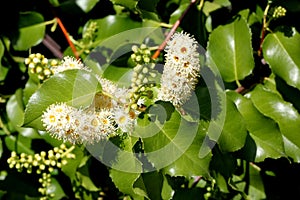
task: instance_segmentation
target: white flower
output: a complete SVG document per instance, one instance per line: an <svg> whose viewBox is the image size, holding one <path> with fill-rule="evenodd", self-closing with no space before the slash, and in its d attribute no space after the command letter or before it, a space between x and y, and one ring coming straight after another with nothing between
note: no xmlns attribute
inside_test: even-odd
<svg viewBox="0 0 300 200"><path fill-rule="evenodd" d="M145 104L145 98L142 97L138 99L137 104L139 107L140 107Z"/></svg>
<svg viewBox="0 0 300 200"><path fill-rule="evenodd" d="M112 112L104 109L98 112L90 110L83 110L79 109L69 106L65 103L58 103L50 105L42 115L42 121L45 128L47 132L49 132L51 136L57 139L63 140L65 142L69 142L73 144L77 144L86 143L92 144L100 140L105 138L116 131L114 116Z"/></svg>
<svg viewBox="0 0 300 200"><path fill-rule="evenodd" d="M134 111L128 111L121 107L119 107L114 110L115 121L117 125L118 128L123 132L128 132L126 133L132 132L136 123L136 115Z"/></svg>
<svg viewBox="0 0 300 200"><path fill-rule="evenodd" d="M174 106L179 107L183 105L190 97L193 90L194 90L197 83L197 79L200 75L200 71L199 54L197 51L197 43L193 37L189 36L189 34L181 32L182 33L175 33L167 44L166 49L166 56L165 54L166 61L164 67L163 73L161 79L161 87L158 93L158 99L165 101L170 101Z"/></svg>
<svg viewBox="0 0 300 200"><path fill-rule="evenodd" d="M118 87L118 85L109 80L106 79L99 76L97 76L97 78L100 83L102 87L103 94L101 95L97 95L100 97L99 98L94 100L97 101L94 103L98 104L102 104L101 108L107 108L109 109L113 107L122 106L126 104L130 104L130 98L131 89L128 89L124 87ZM104 107L103 104L108 105L108 107Z"/></svg>
<svg viewBox="0 0 300 200"><path fill-rule="evenodd" d="M83 112L82 115L80 122L76 130L77 131L81 141L82 142L91 144L96 143L102 139L108 138L107 137L107 136L115 132L114 122L113 118L113 114L108 110L104 110L99 112L91 111Z"/></svg>
<svg viewBox="0 0 300 200"><path fill-rule="evenodd" d="M77 125L76 125L80 119L81 116L80 111L70 106L69 106L65 103L56 103L58 104L53 104L49 106L43 114L42 117L42 121L45 128L52 136L58 139L62 139L64 141L68 141L74 144L78 142L79 136L77 133L76 129Z"/></svg>
<svg viewBox="0 0 300 200"><path fill-rule="evenodd" d="M69 56L65 56L62 61L60 65L54 66L51 68L54 73L54 74L68 70L75 69L79 69L88 70L88 68L79 60L73 57Z"/></svg>
<svg viewBox="0 0 300 200"><path fill-rule="evenodd" d="M98 76L97 74L96 77L100 83L102 87L102 90L107 93L109 94L113 94L117 89L117 85L111 81L102 77Z"/></svg>

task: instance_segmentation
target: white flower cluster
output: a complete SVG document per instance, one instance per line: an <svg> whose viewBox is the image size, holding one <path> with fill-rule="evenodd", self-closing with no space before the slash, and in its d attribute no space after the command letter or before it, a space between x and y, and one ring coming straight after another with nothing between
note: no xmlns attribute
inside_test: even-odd
<svg viewBox="0 0 300 200"><path fill-rule="evenodd" d="M61 62L61 63L55 66L50 69L52 70L54 74L68 70L75 69L81 69L88 70L88 68L79 60L73 57L69 56L65 56Z"/></svg>
<svg viewBox="0 0 300 200"><path fill-rule="evenodd" d="M198 79L200 75L200 69L199 54L197 50L198 46L196 40L188 34L182 32L180 33L175 33L167 44L165 51L166 53L165 57L166 61L164 67L163 73L161 79L161 87L158 96L158 100L168 101L172 103L175 107L181 107L190 97L197 83Z"/></svg>
<svg viewBox="0 0 300 200"><path fill-rule="evenodd" d="M115 130L114 122L112 118L112 114L108 111L104 110L99 112L86 111L69 106L65 103L57 103L49 106L42 116L42 121L46 129L53 137L64 141L68 141L74 144L77 143L81 143L85 142L92 143L96 142L110 134L114 132Z"/></svg>
<svg viewBox="0 0 300 200"><path fill-rule="evenodd" d="M79 143L88 143L92 144L104 138L119 131L124 132L132 132L136 123L136 118L139 112L130 108L131 101L130 99L131 89L121 88L111 81L101 77L96 76L102 87L102 92L95 95L93 106L86 109L77 109L62 102L50 105L42 115L42 121L45 128L53 137L61 140L70 142L74 144ZM61 66L61 71L72 69L85 69L84 65L80 62L70 57L67 57ZM66 62L73 64L71 65L66 65Z"/></svg>

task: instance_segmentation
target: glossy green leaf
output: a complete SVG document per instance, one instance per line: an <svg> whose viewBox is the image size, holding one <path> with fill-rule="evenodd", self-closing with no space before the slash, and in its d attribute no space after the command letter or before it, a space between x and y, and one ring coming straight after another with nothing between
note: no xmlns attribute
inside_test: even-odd
<svg viewBox="0 0 300 200"><path fill-rule="evenodd" d="M129 9L134 10L136 7L139 1L140 0L109 0L113 2L112 3L123 6Z"/></svg>
<svg viewBox="0 0 300 200"><path fill-rule="evenodd" d="M248 167L249 173L249 175L248 173L249 179L247 181L245 180L244 173L240 176L234 175L232 179L230 180L230 184L234 190L238 191L243 197L242 199L265 199L266 197L265 188L264 183L260 174L260 169L248 163L245 164L250 166ZM240 199L242 198L238 197L234 199ZM247 191L247 194L244 192Z"/></svg>
<svg viewBox="0 0 300 200"><path fill-rule="evenodd" d="M140 195L138 188L135 187L134 184L140 176L142 171L142 167L140 163L132 152L132 148L136 141L130 137L123 137L122 140L118 137L113 139L115 143L119 143L119 147L117 147L113 144L111 142L107 142L103 141L102 145L102 149L100 146L88 146L88 149L94 157L98 152L100 160L108 166L111 166L110 171L110 176L113 181L115 185L119 190L125 194L129 195L135 199L144 199L144 195Z"/></svg>
<svg viewBox="0 0 300 200"><path fill-rule="evenodd" d="M172 199L172 200L176 200L191 199L198 199L202 200L201 196L203 196L203 194L200 188L196 187L195 188L191 188L185 189L187 188L177 190L175 191L174 196Z"/></svg>
<svg viewBox="0 0 300 200"><path fill-rule="evenodd" d="M209 38L207 50L208 65L216 65L220 72L224 81L229 82L238 81L243 79L253 71L254 65L253 52L251 44L251 33L249 28L247 24L243 18L240 18L229 24L220 26L213 30Z"/></svg>
<svg viewBox="0 0 300 200"><path fill-rule="evenodd" d="M172 188L168 182L168 178L167 180L166 176L163 176L163 180L162 191L161 193L162 199L172 199L174 192L173 188Z"/></svg>
<svg viewBox="0 0 300 200"><path fill-rule="evenodd" d="M124 84L129 80L130 73L126 73L131 70L132 66L128 66L128 59L132 51L132 45L144 43L146 39L151 40L157 45L164 40L164 37L162 31L157 24L149 23L148 24L149 20L144 23L135 22L130 19L126 17L114 16L109 16L96 22L106 30L108 25L112 29L110 33L109 31L103 33L99 33L95 43L95 47L91 53L86 57L85 62L93 71L94 73L101 74L106 77L116 82L117 80L121 79L122 85L128 85L128 83ZM128 24L125 26L123 25Z"/></svg>
<svg viewBox="0 0 300 200"><path fill-rule="evenodd" d="M29 78L27 82L26 83L25 88L23 90L23 97L24 105L28 105L27 104L30 98L33 94L39 87L39 84L34 81L33 79Z"/></svg>
<svg viewBox="0 0 300 200"><path fill-rule="evenodd" d="M143 197L139 197L134 190L133 184L134 184L139 177L141 175L138 173L129 173L120 171L113 169L111 169L110 172L110 176L112 180L118 189L124 193L130 195L131 197L143 199Z"/></svg>
<svg viewBox="0 0 300 200"><path fill-rule="evenodd" d="M137 21L133 21L133 20L126 16L112 15L110 15L100 19L92 20L93 21L97 23L98 30L96 39L95 39L97 44L105 39L118 34L124 31L136 28L141 27L142 23ZM115 44L120 44L120 41L115 40ZM124 41L127 38L123 38Z"/></svg>
<svg viewBox="0 0 300 200"><path fill-rule="evenodd" d="M8 70L8 69L3 67L0 61L0 81L4 80L6 76L6 74ZM1 62L4 52L4 46L2 41L0 41L0 60Z"/></svg>
<svg viewBox="0 0 300 200"><path fill-rule="evenodd" d="M34 46L40 43L43 39L45 34L46 26L43 22L43 17L41 14L34 12L30 12L28 13L24 13L21 17L21 22L31 22L35 21L35 24L24 26L19 29L19 36L16 42L13 46L14 49L20 51L24 50L28 50L29 48Z"/></svg>
<svg viewBox="0 0 300 200"><path fill-rule="evenodd" d="M128 68L122 67L109 66L104 72L102 76L103 77L117 83L120 86L129 87L131 83L132 73L132 69Z"/></svg>
<svg viewBox="0 0 300 200"><path fill-rule="evenodd" d="M116 170L121 171L128 173L140 173L143 171L141 162L137 158L135 153L132 152L133 147L137 141L138 138L132 137L127 136L129 135L117 135L112 137L108 140L100 140L97 144L91 145L86 145L86 149L97 159L104 164L109 167Z"/></svg>
<svg viewBox="0 0 300 200"><path fill-rule="evenodd" d="M54 197L50 199L57 200L59 200L64 198L65 196L66 198L66 194L65 194L63 189L59 182L54 178L51 178L51 183L47 188L47 194L54 194Z"/></svg>
<svg viewBox="0 0 300 200"><path fill-rule="evenodd" d="M266 117L257 110L251 101L251 100L235 92L228 92L229 97L234 101L239 111L245 120L247 128L251 136L255 142L255 149L256 153L255 160L256 162L260 162L265 160L265 158L274 158L274 159L285 156L282 137L277 125L272 119Z"/></svg>
<svg viewBox="0 0 300 200"><path fill-rule="evenodd" d="M215 11L220 8L230 6L231 4L229 0L215 0L213 1L205 1L203 7L203 12L208 16L211 12Z"/></svg>
<svg viewBox="0 0 300 200"><path fill-rule="evenodd" d="M25 136L19 135L18 137L10 135L10 136L5 137L5 144L10 151L16 151L18 153L24 153L33 155L34 153L33 149L32 151L31 148L31 139L29 138L23 137Z"/></svg>
<svg viewBox="0 0 300 200"><path fill-rule="evenodd" d="M15 127L16 128L20 127L22 125L24 117L24 107L22 99L22 90L20 89L16 91L16 93L12 96L11 96L6 106L6 108L7 114L12 123Z"/></svg>
<svg viewBox="0 0 300 200"><path fill-rule="evenodd" d="M250 164L249 170L250 182L249 195L250 199L264 199L266 198L265 189L264 183L260 173L260 170L252 165Z"/></svg>
<svg viewBox="0 0 300 200"><path fill-rule="evenodd" d="M144 19L151 19L160 22L160 18L158 14L157 15L157 10L156 8L159 1L160 0L139 0L137 7L137 8L141 14L141 17Z"/></svg>
<svg viewBox="0 0 300 200"><path fill-rule="evenodd" d="M236 160L231 153L226 152L222 152L218 150L217 149L214 153L213 158L210 165L212 169L217 171L223 176L225 180L228 180L232 175L236 169L237 168L237 164Z"/></svg>
<svg viewBox="0 0 300 200"><path fill-rule="evenodd" d="M300 89L300 56L299 58L300 50L300 46L298 45L300 42L300 34L296 32L292 37L286 37L282 32L276 32L278 33L268 34L264 41L263 46L263 54L265 59L270 66L273 72L274 73L286 81L290 85Z"/></svg>
<svg viewBox="0 0 300 200"><path fill-rule="evenodd" d="M0 139L0 159L2 157L3 151L3 146L2 139Z"/></svg>
<svg viewBox="0 0 300 200"><path fill-rule="evenodd" d="M84 156L83 150L78 147L77 147L71 152L76 155L75 159L67 158L65 159L69 162L67 164L62 166L62 170L71 180L75 180L76 178L76 171L77 171L80 164L81 163Z"/></svg>
<svg viewBox="0 0 300 200"><path fill-rule="evenodd" d="M8 117L15 130L19 132L22 135L26 137L35 138L40 138L40 137L36 130L32 128L27 128L21 127L23 123L24 119L24 113L23 96L23 92L20 88L19 90L17 90L15 94L12 96L10 98L6 105L6 109Z"/></svg>
<svg viewBox="0 0 300 200"><path fill-rule="evenodd" d="M85 107L91 104L96 92L100 91L100 87L101 88L97 79L92 73L86 71L80 70L68 70L61 73L56 74L43 83L43 84L30 98L25 110L24 126L29 127L34 127L44 131L41 120L41 115L49 105L59 102L65 102L70 105L76 107Z"/></svg>
<svg viewBox="0 0 300 200"><path fill-rule="evenodd" d="M148 159L156 169L164 168L165 173L175 176L181 176L206 175L208 172L208 168L211 154L207 154L207 156L200 159L198 156L201 146L206 145L203 141L206 133L206 129L203 130L202 124L194 122L189 122L182 118L179 113L176 111L171 114L169 119L163 123L161 119L157 119L156 121L145 127L145 133L149 135L143 139L145 152ZM159 109L153 110L153 114L158 114L158 117L163 111Z"/></svg>
<svg viewBox="0 0 300 200"><path fill-rule="evenodd" d="M139 0L138 3L138 4L139 9L148 10L146 11L156 12L157 2L158 4L159 0Z"/></svg>
<svg viewBox="0 0 300 200"><path fill-rule="evenodd" d="M91 10L92 10L95 5L100 1L98 0L77 0L75 1L78 6L86 13L87 13Z"/></svg>
<svg viewBox="0 0 300 200"><path fill-rule="evenodd" d="M218 143L221 150L222 151L227 152L231 152L236 151L240 149L244 146L247 134L247 130L246 127L245 122L242 116L238 111L233 101L227 97L226 115L225 122L223 127L222 132L217 142Z"/></svg>
<svg viewBox="0 0 300 200"><path fill-rule="evenodd" d="M84 174L77 171L76 174L77 177L81 185L81 186L90 191L99 191L99 187L98 189L93 182L90 177L90 176L89 172L88 174ZM87 164L86 167L88 166Z"/></svg>
<svg viewBox="0 0 300 200"><path fill-rule="evenodd" d="M135 190L141 196L145 196L147 200L148 199L162 199L161 192L162 194L163 180L163 175L157 171L151 171L153 172L142 173L141 175L134 184Z"/></svg>
<svg viewBox="0 0 300 200"><path fill-rule="evenodd" d="M300 135L298 134L300 131L300 116L298 112L291 103L284 101L278 94L271 91L267 88L262 85L257 85L254 90L250 93L250 97L253 103L258 110L266 116L276 121L282 134L289 142L285 142L285 148L294 149L294 151L299 151L300 145ZM294 144L291 147L290 144ZM287 144L290 147L286 147Z"/></svg>

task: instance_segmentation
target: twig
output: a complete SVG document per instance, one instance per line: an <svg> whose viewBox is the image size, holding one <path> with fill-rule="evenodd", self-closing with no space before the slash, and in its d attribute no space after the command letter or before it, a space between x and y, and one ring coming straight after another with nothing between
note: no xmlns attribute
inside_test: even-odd
<svg viewBox="0 0 300 200"><path fill-rule="evenodd" d="M270 4L268 3L265 9L263 19L262 29L261 32L260 43L258 52L257 52L259 57L263 56L262 55L262 44L265 38L266 32L268 25L267 20L267 16L270 6Z"/></svg>
<svg viewBox="0 0 300 200"><path fill-rule="evenodd" d="M54 55L56 57L61 59L63 57L63 53L59 50L61 49L59 45L47 34L46 35L43 41L42 42Z"/></svg>
<svg viewBox="0 0 300 200"><path fill-rule="evenodd" d="M202 178L202 176L198 176L196 177L195 178L195 179L191 186L191 188L197 187L196 186Z"/></svg>
<svg viewBox="0 0 300 200"><path fill-rule="evenodd" d="M73 53L77 60L78 58L79 60L79 56L74 45L71 40L70 41L69 35L66 29L61 21L57 16L56 19L66 39L68 43L71 48Z"/></svg>
<svg viewBox="0 0 300 200"><path fill-rule="evenodd" d="M158 57L161 52L165 47L167 43L176 30L180 24L182 20L192 6L196 1L197 0L191 0L190 4L189 5L182 15L180 17L174 24L172 27L172 28L168 34L165 39L162 43L158 48L154 54L153 53L152 59L154 60Z"/></svg>

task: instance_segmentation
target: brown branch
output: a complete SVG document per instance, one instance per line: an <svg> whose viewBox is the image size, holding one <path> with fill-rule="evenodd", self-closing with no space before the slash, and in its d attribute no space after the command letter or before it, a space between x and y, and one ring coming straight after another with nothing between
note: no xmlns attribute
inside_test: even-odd
<svg viewBox="0 0 300 200"><path fill-rule="evenodd" d="M195 178L195 179L191 186L191 188L197 187L196 186L202 178L202 176L198 176L196 177Z"/></svg>
<svg viewBox="0 0 300 200"><path fill-rule="evenodd" d="M63 57L63 53L60 51L61 47L47 34L46 33L45 37L42 42L54 55L56 57L60 59L64 58Z"/></svg>
<svg viewBox="0 0 300 200"><path fill-rule="evenodd" d="M167 43L176 30L180 24L182 20L192 6L196 1L197 0L191 0L190 4L189 5L182 15L180 17L174 24L172 27L172 28L168 34L165 39L162 43L158 48L154 54L153 53L152 59L154 60L158 57L161 52L165 47Z"/></svg>
<svg viewBox="0 0 300 200"><path fill-rule="evenodd" d="M71 48L73 53L77 60L78 58L79 60L79 56L75 47L71 40L70 41L69 35L66 29L61 21L57 16L56 19L66 39L68 43Z"/></svg>
<svg viewBox="0 0 300 200"><path fill-rule="evenodd" d="M260 40L259 48L258 53L257 51L259 57L262 57L262 45L265 38L267 27L268 27L267 16L270 6L269 2L266 7L264 12L263 21L261 33Z"/></svg>

